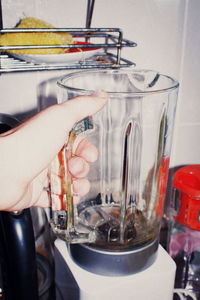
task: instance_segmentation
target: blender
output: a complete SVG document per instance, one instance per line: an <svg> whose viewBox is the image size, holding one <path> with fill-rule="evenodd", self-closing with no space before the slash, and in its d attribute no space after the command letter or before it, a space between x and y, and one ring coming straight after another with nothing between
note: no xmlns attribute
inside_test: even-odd
<svg viewBox="0 0 200 300"><path fill-rule="evenodd" d="M64 146L51 166L50 175L50 191L52 206L52 212L51 225L57 236L67 242L69 251L72 258L81 268L96 274L108 276L125 276L140 272L152 265L157 256L159 241L159 233L163 211L168 173L178 89L179 83L170 77L151 70L137 70L132 69L91 70L76 72L66 75L58 81L61 102L82 95L89 95L98 90L103 90L107 92L109 97L108 103L100 112L83 120L75 125L70 134L68 144ZM88 177L91 184L91 188L88 194L82 198L78 204L73 203L73 195L71 189L71 178L67 171L66 161L72 153L72 148L75 138L80 135L91 141L97 148L99 153L98 160L92 164ZM59 183L60 188L54 189L53 174L58 174L62 170Z"/></svg>

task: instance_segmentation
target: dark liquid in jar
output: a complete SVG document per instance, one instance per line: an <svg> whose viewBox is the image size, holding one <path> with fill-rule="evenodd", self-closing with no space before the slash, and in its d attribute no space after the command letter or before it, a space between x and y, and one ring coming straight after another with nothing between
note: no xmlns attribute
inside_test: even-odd
<svg viewBox="0 0 200 300"><path fill-rule="evenodd" d="M89 244L92 248L116 251L130 250L138 246L138 247L152 241L156 238L158 231L158 226L153 226L149 224L141 211L135 209L134 211L130 209L127 211L125 220L124 225L120 223L120 206L100 206L92 206L85 209L80 213L80 216L83 221L88 224L88 223L94 227L97 234L97 239L95 244Z"/></svg>

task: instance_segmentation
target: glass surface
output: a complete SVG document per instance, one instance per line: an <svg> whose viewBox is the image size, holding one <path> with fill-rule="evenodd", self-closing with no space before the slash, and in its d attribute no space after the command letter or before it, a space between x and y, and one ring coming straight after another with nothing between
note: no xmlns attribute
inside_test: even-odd
<svg viewBox="0 0 200 300"><path fill-rule="evenodd" d="M161 216L162 218L168 171L178 87L178 83L174 79L153 71L143 70L98 70L75 72L64 77L57 83L60 87L60 102L81 95L88 95L97 90L105 90L109 95L109 102L102 110L92 117L88 118L77 124L72 131L73 135L82 134L97 147L99 154L98 160L91 165L88 177L91 184L91 188L88 194L82 198L78 205L73 205L73 199L66 196L68 192L62 188L58 194L52 193L53 214L52 225L58 236L72 243L83 242L91 243L91 246L101 249L116 250L126 250L143 245L158 238ZM61 207L56 207L55 203L58 203L58 198L63 198ZM69 153L64 149L64 160L68 158L65 153ZM69 178L65 177L66 182L70 182ZM59 161L57 167L61 166Z"/></svg>

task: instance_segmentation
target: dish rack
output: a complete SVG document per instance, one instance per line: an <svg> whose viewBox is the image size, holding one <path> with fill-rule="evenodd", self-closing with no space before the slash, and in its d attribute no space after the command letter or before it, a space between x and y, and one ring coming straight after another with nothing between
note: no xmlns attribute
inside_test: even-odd
<svg viewBox="0 0 200 300"><path fill-rule="evenodd" d="M54 28L48 29L44 28L24 29L9 28L3 29L3 25L1 4L1 0L0 1L0 34L24 33L47 32L66 32L71 34L74 40L78 40L80 44L54 45L30 45L18 46L14 45L10 46L0 46L0 73L4 73L26 71L60 70L69 69L79 69L102 68L117 68L135 66L135 63L121 57L121 52L124 47L134 47L138 45L136 43L126 39L123 36L122 30L119 28L91 28L91 24L95 1L96 0L87 0L86 23L85 28ZM10 54L8 50L25 49L34 49L63 48L73 50L71 49L81 48L84 54L84 48L89 48L86 50L101 49L101 51L90 57L84 58L84 55L78 60L71 63L67 63L67 52L66 55L66 63L39 63L35 61L28 61L24 58L17 58Z"/></svg>
<svg viewBox="0 0 200 300"><path fill-rule="evenodd" d="M128 60L121 57L122 48L127 47L135 47L136 43L123 38L123 34L121 28L56 28L46 29L42 28L38 29L12 29L1 29L0 32L2 34L6 33L10 34L15 33L24 33L47 32L66 32L71 34L75 40L78 38L79 44L53 45L34 45L14 46L16 45L8 46L0 46L0 57L1 67L0 72L3 73L25 71L61 70L66 69L107 68L116 68L127 67L135 64ZM63 64L40 63L32 61L26 61L26 59L20 59L9 53L9 50L24 49L49 49L54 48L75 49L79 48L83 49L83 53L85 48L91 49L100 49L102 50L91 57L84 59L84 54L83 58L76 62L70 63L61 63Z"/></svg>

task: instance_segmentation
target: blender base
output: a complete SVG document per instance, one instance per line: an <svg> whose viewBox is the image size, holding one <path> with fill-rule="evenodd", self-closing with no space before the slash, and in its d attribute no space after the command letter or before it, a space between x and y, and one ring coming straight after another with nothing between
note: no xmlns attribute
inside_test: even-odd
<svg viewBox="0 0 200 300"><path fill-rule="evenodd" d="M56 285L58 291L56 299L61 300L120 300L124 299L129 300L172 300L173 296L174 282L176 267L175 263L166 251L160 246L157 251L158 255L154 263L148 268L136 274L125 276L119 276L115 277L98 275L87 271L77 265L71 258L66 243L60 240L55 240L55 270Z"/></svg>
<svg viewBox="0 0 200 300"><path fill-rule="evenodd" d="M69 244L69 251L72 258L79 266L86 270L96 274L108 276L125 276L133 274L144 270L150 266L155 260L157 256L158 240L155 240L150 243L146 244L145 246L136 248L128 251L113 251L103 250L91 247L85 244Z"/></svg>

